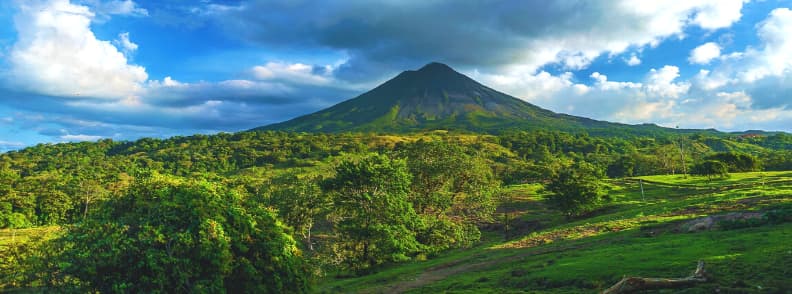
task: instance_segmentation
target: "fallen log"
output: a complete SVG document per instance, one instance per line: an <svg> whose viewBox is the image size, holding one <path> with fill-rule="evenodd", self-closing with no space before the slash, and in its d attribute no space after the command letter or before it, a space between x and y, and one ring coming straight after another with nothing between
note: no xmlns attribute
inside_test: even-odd
<svg viewBox="0 0 792 294"><path fill-rule="evenodd" d="M654 278L632 277L625 277L611 287L601 293L605 294L634 293L640 291L654 289L663 289L687 287L696 283L706 282L707 280L705 273L703 261L699 261L696 270L691 276L683 278Z"/></svg>

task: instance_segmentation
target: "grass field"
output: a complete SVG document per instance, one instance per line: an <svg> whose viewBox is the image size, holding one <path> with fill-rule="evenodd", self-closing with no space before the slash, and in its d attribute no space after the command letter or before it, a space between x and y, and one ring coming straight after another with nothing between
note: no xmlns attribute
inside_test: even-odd
<svg viewBox="0 0 792 294"><path fill-rule="evenodd" d="M356 278L336 278L330 275L319 282L318 292L409 293L508 293L519 292L542 293L596 293L609 287L624 276L663 277L686 277L695 269L697 261L705 261L710 280L687 289L657 290L661 293L792 293L792 224L790 220L792 208L792 172L733 173L729 178L709 180L705 178L676 175L643 177L609 182L610 201L595 213L585 218L566 220L557 212L546 207L542 201L543 196L539 185L510 186L507 190L509 202L499 209L498 217L509 221L509 233L501 226L488 232L481 244L469 249L449 252L433 259L389 266L374 274ZM776 218L737 220L721 223L709 229L691 232L687 225L710 215L721 216L731 213L750 213L771 214Z"/></svg>

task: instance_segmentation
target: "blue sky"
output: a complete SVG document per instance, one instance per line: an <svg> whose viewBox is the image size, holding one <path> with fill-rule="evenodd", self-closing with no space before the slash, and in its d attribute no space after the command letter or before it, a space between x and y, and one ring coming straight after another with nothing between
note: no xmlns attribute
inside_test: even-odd
<svg viewBox="0 0 792 294"><path fill-rule="evenodd" d="M790 1L777 0L585 1L451 1L271 1L15 0L0 2L0 152L39 143L107 139L119 140L244 130L306 114L360 94L404 70L414 69L433 61L443 62L487 85L553 111L625 123L656 123L667 127L714 128L727 131L756 129L792 131L792 14Z"/></svg>

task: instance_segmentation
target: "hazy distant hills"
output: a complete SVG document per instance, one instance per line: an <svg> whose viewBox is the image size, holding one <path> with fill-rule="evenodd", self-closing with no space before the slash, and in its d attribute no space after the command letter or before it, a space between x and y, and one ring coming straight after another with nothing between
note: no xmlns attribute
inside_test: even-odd
<svg viewBox="0 0 792 294"><path fill-rule="evenodd" d="M483 85L442 63L430 63L416 71L406 71L375 88L361 95L320 111L283 122L260 127L254 130L272 130L318 132L353 132L357 131L392 132L396 133L438 129L493 133L497 133L507 130L529 130L584 131L591 134L608 135L659 135L680 132L702 132L715 133L715 130L679 130L660 127L652 124L630 125L601 121L553 112L536 106Z"/></svg>

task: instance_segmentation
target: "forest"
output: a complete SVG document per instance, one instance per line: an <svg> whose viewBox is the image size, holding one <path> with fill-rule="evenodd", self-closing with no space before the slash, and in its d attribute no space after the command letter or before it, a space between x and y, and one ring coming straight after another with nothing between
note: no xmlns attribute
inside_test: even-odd
<svg viewBox="0 0 792 294"><path fill-rule="evenodd" d="M317 282L328 277L363 277L395 264L433 259L455 249L475 247L489 231L506 229L508 220L498 209L510 201L505 191L516 185L538 185L548 195L542 200L570 222L593 216L610 200L608 180L653 175L683 175L710 181L729 177L730 173L792 170L792 134L741 135L707 133L652 137L602 137L550 131L517 131L493 135L440 131L396 135L369 133L330 134L253 131L130 141L100 140L96 142L45 144L0 154L0 227L4 242L0 242L0 289L78 292L217 292L296 293L316 291ZM5 242L7 234L14 234L12 242Z"/></svg>

